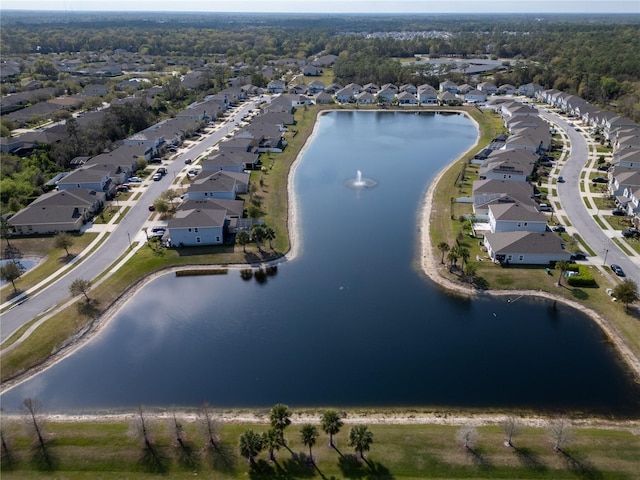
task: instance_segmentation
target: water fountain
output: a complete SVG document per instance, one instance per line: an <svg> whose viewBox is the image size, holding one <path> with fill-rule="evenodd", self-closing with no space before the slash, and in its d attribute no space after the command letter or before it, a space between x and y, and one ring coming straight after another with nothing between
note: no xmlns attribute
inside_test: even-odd
<svg viewBox="0 0 640 480"><path fill-rule="evenodd" d="M345 182L347 186L351 188L358 189L370 188L376 185L375 181L369 178L363 177L361 171L357 170L356 178L348 180Z"/></svg>

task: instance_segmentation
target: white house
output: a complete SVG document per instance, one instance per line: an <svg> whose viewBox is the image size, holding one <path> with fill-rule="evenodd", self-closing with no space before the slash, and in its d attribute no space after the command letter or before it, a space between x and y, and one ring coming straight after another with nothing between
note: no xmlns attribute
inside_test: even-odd
<svg viewBox="0 0 640 480"><path fill-rule="evenodd" d="M489 257L495 262L502 264L518 264L547 265L552 262L563 261L570 261L571 253L567 251L564 244L559 236L550 232L543 233L526 231L518 231L516 232L486 233L484 239L484 243L487 249Z"/></svg>
<svg viewBox="0 0 640 480"><path fill-rule="evenodd" d="M179 247L184 246L218 245L223 243L224 239L224 229L226 218L226 211L215 209L198 209L178 210L173 218L168 221L167 227L171 245Z"/></svg>
<svg viewBox="0 0 640 480"><path fill-rule="evenodd" d="M547 229L547 217L542 213L538 211L535 207L518 203L508 203L506 204L495 204L489 205L488 209L490 229L492 233L521 231L536 232L545 232Z"/></svg>

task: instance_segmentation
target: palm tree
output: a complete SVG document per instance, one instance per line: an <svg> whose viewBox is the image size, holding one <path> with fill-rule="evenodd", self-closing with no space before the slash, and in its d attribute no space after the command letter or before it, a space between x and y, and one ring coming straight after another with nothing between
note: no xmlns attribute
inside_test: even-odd
<svg viewBox="0 0 640 480"><path fill-rule="evenodd" d="M248 429L240 436L239 445L241 455L245 457L249 460L251 464L255 464L255 456L259 454L263 447L262 440L262 436L250 429Z"/></svg>
<svg viewBox="0 0 640 480"><path fill-rule="evenodd" d="M241 230L243 231L239 231L236 235L236 242L243 246L243 252L246 253L246 245L249 241L250 237L247 231Z"/></svg>
<svg viewBox="0 0 640 480"><path fill-rule="evenodd" d="M360 455L361 459L365 459L364 455L364 451L369 451L371 445L373 441L373 434L366 425L357 425L352 427L349 434L349 445L355 448L356 452Z"/></svg>
<svg viewBox="0 0 640 480"><path fill-rule="evenodd" d="M558 286L562 285L562 278L564 274L567 270L570 264L571 263L565 260L561 260L561 261L556 262L556 266L560 271L560 275L558 279Z"/></svg>
<svg viewBox="0 0 640 480"><path fill-rule="evenodd" d="M309 447L309 452L310 462L314 464L312 453L312 448L315 444L318 436L318 431L315 425L310 424L306 424L301 427L301 439L303 444Z"/></svg>
<svg viewBox="0 0 640 480"><path fill-rule="evenodd" d="M325 433L329 434L330 438L330 446L335 447L333 440L333 435L338 434L340 430L343 425L340 414L335 410L328 410L321 416L321 427Z"/></svg>
<svg viewBox="0 0 640 480"><path fill-rule="evenodd" d="M440 250L442 254L441 263L444 264L444 259L445 253L449 251L451 249L450 248L449 244L443 241L438 244L437 247Z"/></svg>
<svg viewBox="0 0 640 480"><path fill-rule="evenodd" d="M283 435L285 428L289 426L291 422L290 418L291 414L289 407L283 404L277 404L270 410L270 420L271 426L277 430ZM286 445L286 441L282 443Z"/></svg>
<svg viewBox="0 0 640 480"><path fill-rule="evenodd" d="M466 263L470 257L470 253L468 249L466 248L461 248L457 251L459 255L462 260L462 266L463 270Z"/></svg>
<svg viewBox="0 0 640 480"><path fill-rule="evenodd" d="M270 249L273 250L272 244L272 240L276 239L276 234L275 230L271 227L266 227L264 231L264 238L268 240Z"/></svg>
<svg viewBox="0 0 640 480"><path fill-rule="evenodd" d="M260 244L265 237L265 228L261 225L257 224L253 224L251 228L252 234L257 246L258 250L261 251L261 247Z"/></svg>
<svg viewBox="0 0 640 480"><path fill-rule="evenodd" d="M451 250L447 255L447 259L450 263L449 267L449 271L451 274L454 265L457 261L459 257L458 256L457 252L455 250Z"/></svg>
<svg viewBox="0 0 640 480"><path fill-rule="evenodd" d="M275 456L274 451L280 449L284 444L284 440L281 431L273 427L263 433L262 438L263 446L269 453L269 457L270 461L275 462Z"/></svg>

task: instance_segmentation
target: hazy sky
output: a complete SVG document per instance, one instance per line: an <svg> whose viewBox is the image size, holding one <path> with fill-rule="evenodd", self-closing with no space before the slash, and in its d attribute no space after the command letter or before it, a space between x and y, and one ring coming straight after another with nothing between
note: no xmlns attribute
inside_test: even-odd
<svg viewBox="0 0 640 480"><path fill-rule="evenodd" d="M2 9L57 10L70 12L81 11L191 11L214 12L293 12L350 13L354 12L433 13L495 13L499 12L512 13L633 13L640 14L640 0L470 0L320 0L299 0L293 1L275 0L190 0L183 2L172 0L109 0L100 2L87 0L3 0L0 3Z"/></svg>

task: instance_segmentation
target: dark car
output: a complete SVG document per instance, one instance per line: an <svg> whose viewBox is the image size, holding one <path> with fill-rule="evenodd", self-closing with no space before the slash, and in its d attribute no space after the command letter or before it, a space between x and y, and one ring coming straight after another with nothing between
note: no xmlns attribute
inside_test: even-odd
<svg viewBox="0 0 640 480"><path fill-rule="evenodd" d="M165 167L161 167L157 169L157 173L158 173L163 176L167 174L168 173L166 168Z"/></svg>
<svg viewBox="0 0 640 480"><path fill-rule="evenodd" d="M186 158L188 159L185 159L184 163L187 164L191 164L192 160L190 158Z"/></svg>
<svg viewBox="0 0 640 480"><path fill-rule="evenodd" d="M612 210L612 215L617 216L623 216L625 215L625 211L620 209L616 209Z"/></svg>
<svg viewBox="0 0 640 480"><path fill-rule="evenodd" d="M585 253L583 252L577 251L572 254L570 258L572 262L573 261L582 260L586 260L587 257Z"/></svg>
<svg viewBox="0 0 640 480"><path fill-rule="evenodd" d="M640 236L640 232L638 229L634 228L629 228L629 229L622 231L622 235L626 238L631 238Z"/></svg>
<svg viewBox="0 0 640 480"><path fill-rule="evenodd" d="M151 212L155 211L155 206L152 204L148 206L148 210Z"/></svg>
<svg viewBox="0 0 640 480"><path fill-rule="evenodd" d="M594 177L592 180L593 183L608 183L608 179L607 178L599 177Z"/></svg>
<svg viewBox="0 0 640 480"><path fill-rule="evenodd" d="M564 226L559 225L552 228L552 230L553 232L562 233L566 232L566 230Z"/></svg>
<svg viewBox="0 0 640 480"><path fill-rule="evenodd" d="M624 278L625 274L621 267L615 264L611 264L611 270L617 275Z"/></svg>

